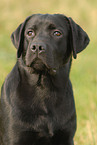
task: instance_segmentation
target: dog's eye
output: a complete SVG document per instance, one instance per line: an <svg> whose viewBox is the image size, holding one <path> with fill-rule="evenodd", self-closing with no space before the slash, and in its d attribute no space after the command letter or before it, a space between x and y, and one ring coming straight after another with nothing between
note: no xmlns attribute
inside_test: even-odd
<svg viewBox="0 0 97 145"><path fill-rule="evenodd" d="M30 37L34 37L35 36L35 32L31 30L27 32L27 35Z"/></svg>
<svg viewBox="0 0 97 145"><path fill-rule="evenodd" d="M59 31L55 31L53 34L53 35L58 37L62 35L63 34Z"/></svg>

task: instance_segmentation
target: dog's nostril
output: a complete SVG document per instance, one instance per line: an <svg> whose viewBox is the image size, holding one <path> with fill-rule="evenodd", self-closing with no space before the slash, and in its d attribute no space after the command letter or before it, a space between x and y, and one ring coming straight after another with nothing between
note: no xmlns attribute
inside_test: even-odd
<svg viewBox="0 0 97 145"><path fill-rule="evenodd" d="M35 44L33 47L33 50L37 49L36 48Z"/></svg>
<svg viewBox="0 0 97 145"><path fill-rule="evenodd" d="M31 47L32 51L34 51L36 50L36 46L34 44L32 48Z"/></svg>
<svg viewBox="0 0 97 145"><path fill-rule="evenodd" d="M41 46L39 46L39 51L41 51L45 49Z"/></svg>
<svg viewBox="0 0 97 145"><path fill-rule="evenodd" d="M45 50L43 46L39 45L32 45L31 50L35 53L37 51L40 53L44 51Z"/></svg>

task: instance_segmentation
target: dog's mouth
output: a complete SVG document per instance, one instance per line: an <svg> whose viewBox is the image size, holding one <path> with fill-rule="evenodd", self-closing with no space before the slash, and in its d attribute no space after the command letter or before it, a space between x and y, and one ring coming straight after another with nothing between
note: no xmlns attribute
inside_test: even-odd
<svg viewBox="0 0 97 145"><path fill-rule="evenodd" d="M31 64L26 66L29 68L31 74L32 73L40 73L45 74L50 73L48 74L55 75L56 73L56 69L52 68L45 63L39 58L35 58Z"/></svg>
<svg viewBox="0 0 97 145"><path fill-rule="evenodd" d="M33 60L33 61L30 66L31 67L35 70L37 70L40 71L38 70L42 71L46 69L46 66L41 59L37 59Z"/></svg>

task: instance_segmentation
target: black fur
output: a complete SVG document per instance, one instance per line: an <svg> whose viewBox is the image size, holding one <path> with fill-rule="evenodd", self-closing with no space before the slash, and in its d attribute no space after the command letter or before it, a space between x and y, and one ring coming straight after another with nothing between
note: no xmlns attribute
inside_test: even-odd
<svg viewBox="0 0 97 145"><path fill-rule="evenodd" d="M36 14L27 18L16 30L11 36L12 41L14 45L17 49L17 61L13 69L7 77L3 85L1 94L0 117L0 145L73 145L73 139L76 129L76 114L72 86L69 78L69 74L72 60L72 54L75 59L77 54L81 51L88 45L89 41L88 35L84 31L81 27L76 24L72 19L62 15L58 14L51 15L47 14L44 15L40 14Z"/></svg>

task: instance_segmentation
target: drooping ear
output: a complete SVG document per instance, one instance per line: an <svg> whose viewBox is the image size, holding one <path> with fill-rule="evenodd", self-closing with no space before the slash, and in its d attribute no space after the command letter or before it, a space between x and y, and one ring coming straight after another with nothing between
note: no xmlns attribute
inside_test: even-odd
<svg viewBox="0 0 97 145"><path fill-rule="evenodd" d="M16 30L11 34L11 40L13 44L15 47L16 48L18 49L19 45L19 41L20 37L19 39L20 35L20 32L22 24L20 24Z"/></svg>
<svg viewBox="0 0 97 145"><path fill-rule="evenodd" d="M90 41L88 36L86 32L77 24L71 19L73 18L68 18L70 26L70 31L71 35L70 33L71 37L71 45L73 52L73 56L76 60L77 54L78 53L85 49L86 47L89 43L89 41Z"/></svg>
<svg viewBox="0 0 97 145"><path fill-rule="evenodd" d="M12 33L11 38L12 42L17 49L17 57L18 59L21 55L23 50L24 38L24 32L25 26L27 22L31 17L30 15L24 22L25 23L20 24L16 30Z"/></svg>

